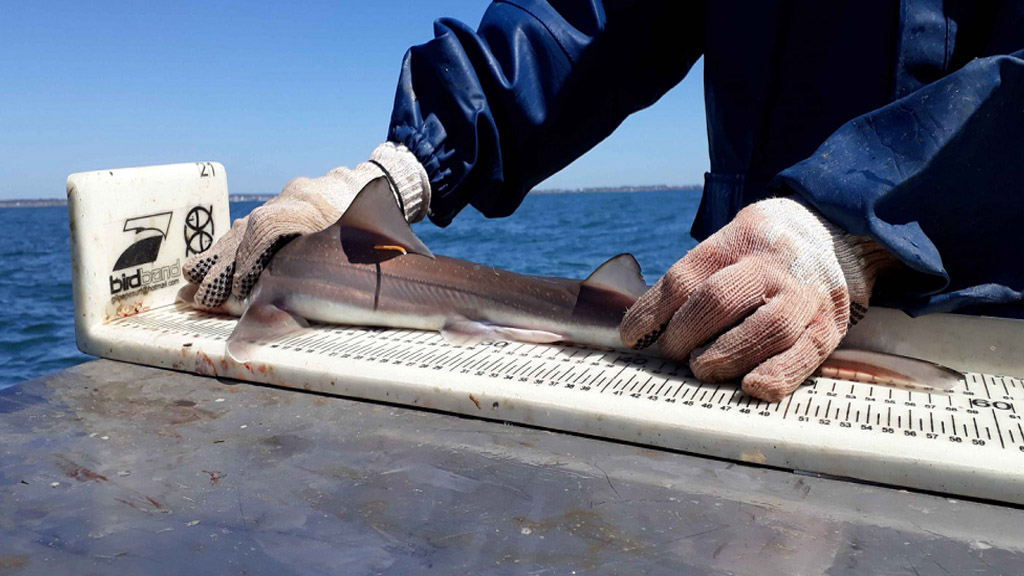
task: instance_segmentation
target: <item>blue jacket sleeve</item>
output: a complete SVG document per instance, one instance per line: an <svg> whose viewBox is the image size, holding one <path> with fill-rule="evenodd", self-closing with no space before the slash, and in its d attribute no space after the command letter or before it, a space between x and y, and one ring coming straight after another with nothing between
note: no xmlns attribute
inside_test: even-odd
<svg viewBox="0 0 1024 576"><path fill-rule="evenodd" d="M945 77L920 88L886 106L848 122L825 141L811 157L778 174L772 186L789 189L852 234L870 237L888 249L904 264L903 271L876 286L876 301L901 307L913 314L953 310L984 311L986 305L1002 304L1000 313L1017 314L1024 296L1024 255L1021 229L1024 212L1024 49L1024 14L1005 14L990 39L986 52Z"/></svg>
<svg viewBox="0 0 1024 576"><path fill-rule="evenodd" d="M511 215L531 188L562 168L609 135L630 114L650 105L684 77L702 52L704 15L702 3L671 0L497 0L488 7L477 32L454 20L436 21L433 41L411 48L404 58L388 136L388 140L406 145L426 168L432 186L431 220L444 227L468 203L489 217Z"/></svg>

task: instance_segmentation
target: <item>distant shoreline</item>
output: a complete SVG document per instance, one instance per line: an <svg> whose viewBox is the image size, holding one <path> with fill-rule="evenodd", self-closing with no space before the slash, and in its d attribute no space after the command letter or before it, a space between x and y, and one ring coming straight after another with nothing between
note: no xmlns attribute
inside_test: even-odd
<svg viewBox="0 0 1024 576"><path fill-rule="evenodd" d="M654 192L675 190L687 192L700 192L703 188L699 185L650 185L644 186L596 187L572 189L538 189L531 192L531 194L571 194L594 193L629 193ZM11 200L0 200L0 208L19 208L52 207L66 206L66 199L13 199ZM268 194L229 194L229 201L234 202L266 201L275 196Z"/></svg>
<svg viewBox="0 0 1024 576"><path fill-rule="evenodd" d="M62 199L16 199L14 200L0 200L0 208L20 208L43 207L47 207L66 206L66 200Z"/></svg>

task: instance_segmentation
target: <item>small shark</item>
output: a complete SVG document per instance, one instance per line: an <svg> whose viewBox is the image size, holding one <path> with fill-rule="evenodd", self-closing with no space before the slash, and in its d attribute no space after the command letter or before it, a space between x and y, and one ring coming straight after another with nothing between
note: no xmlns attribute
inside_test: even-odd
<svg viewBox="0 0 1024 576"><path fill-rule="evenodd" d="M609 348L622 348L618 327L627 309L647 288L635 257L624 253L605 262L583 281L525 275L471 262L432 254L408 226L385 179L379 178L366 185L336 224L320 232L299 237L281 249L263 272L236 327L228 340L228 354L238 362L253 359L253 342L278 338L307 326L307 320L333 324L376 326L439 331L448 342L466 345L489 339L542 343L567 342Z"/></svg>
<svg viewBox="0 0 1024 576"><path fill-rule="evenodd" d="M626 349L619 336L619 325L627 309L649 288L634 257L623 253L602 264L585 280L529 276L467 261L432 254L408 226L385 178L372 180L357 196L341 218L328 229L294 239L274 256L246 302L229 301L220 311L241 317L227 341L227 354L238 363L253 360L260 343L279 339L308 327L310 320L330 324L372 326L439 331L451 344L470 345L487 339L542 343L566 342L612 349ZM954 387L964 377L957 371L923 360L863 350L839 349L826 359L816 375L898 387L943 391ZM190 301L189 292L183 289L181 299Z"/></svg>

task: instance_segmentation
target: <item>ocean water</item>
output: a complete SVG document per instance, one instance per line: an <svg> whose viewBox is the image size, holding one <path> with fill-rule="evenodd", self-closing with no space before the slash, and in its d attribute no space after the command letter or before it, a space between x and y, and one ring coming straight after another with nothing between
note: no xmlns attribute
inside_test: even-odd
<svg viewBox="0 0 1024 576"><path fill-rule="evenodd" d="M604 261L622 252L635 254L650 285L695 244L688 232L700 198L693 191L674 190L653 192L623 193L531 194L512 217L489 220L468 208L445 230L426 222L413 226L417 234L436 253L480 262L528 274L583 278ZM90 360L75 346L67 212L65 207L0 209L0 388ZM232 218L241 217L260 204L252 201L231 204Z"/></svg>

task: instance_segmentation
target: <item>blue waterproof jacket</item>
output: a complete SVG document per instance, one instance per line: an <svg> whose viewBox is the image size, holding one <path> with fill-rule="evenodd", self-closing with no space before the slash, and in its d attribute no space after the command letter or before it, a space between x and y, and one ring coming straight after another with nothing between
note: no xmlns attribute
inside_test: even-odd
<svg viewBox="0 0 1024 576"><path fill-rule="evenodd" d="M388 139L408 146L426 167L432 186L431 219L444 226L469 203L488 216L511 215L529 190L604 139L630 114L648 106L679 82L703 54L711 168L691 234L701 240L728 222L743 206L772 195L795 194L852 234L871 237L905 263L904 272L876 287L875 298L916 313L960 309L1020 314L1024 290L1024 1L940 0L760 0L756 2L657 0L498 0L489 6L477 31L454 20L438 20L433 41L409 49L403 63Z"/></svg>

